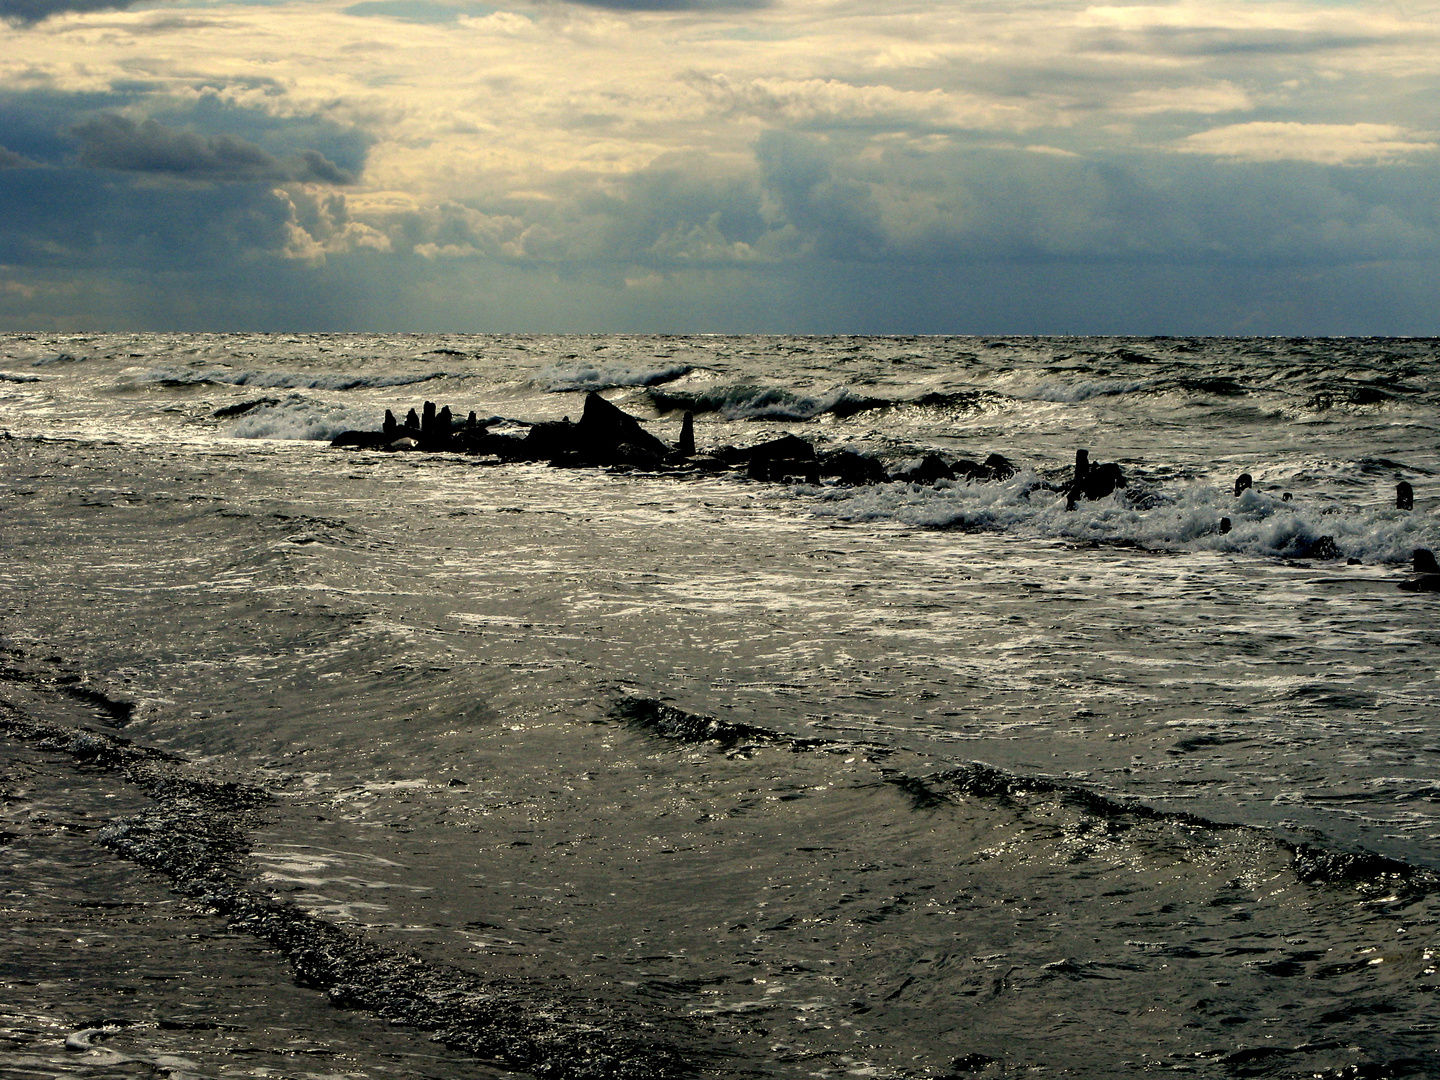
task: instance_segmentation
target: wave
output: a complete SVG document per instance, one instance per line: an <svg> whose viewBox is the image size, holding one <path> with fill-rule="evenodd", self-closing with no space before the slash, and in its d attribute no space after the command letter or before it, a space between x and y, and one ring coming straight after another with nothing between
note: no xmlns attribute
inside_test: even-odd
<svg viewBox="0 0 1440 1080"><path fill-rule="evenodd" d="M41 376L17 374L0 371L0 382L23 383L34 383L44 381Z"/></svg>
<svg viewBox="0 0 1440 1080"><path fill-rule="evenodd" d="M1171 823L1214 832L1242 830L1264 836L1292 857L1292 869L1299 880L1314 884L1351 885L1402 889L1414 893L1440 892L1440 876L1433 871L1365 850L1340 851L1307 842L1295 843L1248 825L1216 821L1181 811L1161 810L1139 802L1119 800L1073 782L1018 774L976 761L921 775L881 766L879 779L906 792L916 810L925 810L974 797L1012 805L1037 795L1052 797L1076 811L1106 821L1125 819ZM682 710L653 698L627 697L611 702L610 717L668 739L691 744L710 743L732 755L743 755L748 747L770 745L798 753L813 752L849 755L863 749L876 764L897 753L894 748L872 743L795 736L749 724L740 724Z"/></svg>
<svg viewBox="0 0 1440 1080"><path fill-rule="evenodd" d="M806 421L826 413L840 417L889 406L892 401L858 395L841 386L817 397L811 397L781 387L750 384L733 384L690 392L649 391L646 395L655 409L662 413L684 411L719 414L728 420L775 420Z"/></svg>
<svg viewBox="0 0 1440 1080"><path fill-rule="evenodd" d="M1303 412L1326 412L1334 410L1348 411L1361 410L1368 411L1395 401L1395 395L1376 387L1363 385L1347 385L1322 389L1309 396L1298 408Z"/></svg>
<svg viewBox="0 0 1440 1080"><path fill-rule="evenodd" d="M604 366L585 365L571 366L560 364L551 365L538 372L533 381L548 392L595 391L623 387L650 387L673 381L692 373L695 369L689 364L671 365L659 368L638 367L623 363L616 363Z"/></svg>
<svg viewBox="0 0 1440 1080"><path fill-rule="evenodd" d="M155 369L137 374L127 374L127 388L139 388L147 385L174 388L214 385L224 385L280 389L344 391L412 385L440 379L463 377L447 372L360 376L333 374L234 371L218 368L195 372L170 369Z"/></svg>
<svg viewBox="0 0 1440 1080"><path fill-rule="evenodd" d="M1046 489L1037 473L1027 470L1006 481L979 484L943 480L931 486L892 483L865 488L823 489L813 513L846 521L892 520L925 528L1018 533L1027 536L1109 544L1127 544L1151 550L1218 552L1282 558L1354 558L1366 563L1408 564L1415 549L1440 547L1440 522L1428 515L1382 508L1365 508L1341 512L1329 501L1284 498L1251 488L1237 499L1229 490L1200 482L1164 492L1138 481L1102 500L1081 503L1067 512L1065 495ZM1225 517L1232 523L1228 533L1221 530Z"/></svg>
<svg viewBox="0 0 1440 1080"><path fill-rule="evenodd" d="M662 413L685 411L718 414L728 420L761 420L806 421L825 415L844 418L872 411L899 408L922 408L953 413L971 413L998 406L1009 400L1003 395L984 390L963 390L948 392L932 392L913 398L891 398L861 394L845 387L836 387L817 396L809 396L781 387L750 384L731 384L694 391L649 390L646 394L654 409Z"/></svg>
<svg viewBox="0 0 1440 1080"><path fill-rule="evenodd" d="M1096 398L1120 396L1133 393L1154 390L1155 384L1148 380L1090 379L1073 382L1063 382L1049 381L1038 383L1027 390L1014 392L1014 396L1021 399L1055 403L1076 403Z"/></svg>
<svg viewBox="0 0 1440 1080"><path fill-rule="evenodd" d="M243 403L250 406L222 433L234 438L288 440L331 440L344 431L379 427L371 410L359 410L332 405L294 395L283 401L275 402L269 398L256 403Z"/></svg>

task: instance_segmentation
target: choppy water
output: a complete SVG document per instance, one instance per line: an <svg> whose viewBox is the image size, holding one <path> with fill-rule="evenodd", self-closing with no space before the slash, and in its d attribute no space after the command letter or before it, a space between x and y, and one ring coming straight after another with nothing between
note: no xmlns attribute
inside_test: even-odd
<svg viewBox="0 0 1440 1080"><path fill-rule="evenodd" d="M1440 869L1439 598L1397 591L1415 547L1440 548L1440 342L1383 340L10 336L0 339L4 682L13 716L122 734L275 793L235 875L387 951L419 955L453 1000L492 998L654 1048L660 1070L729 1077L1129 1075L1160 1069L1212 1076L1437 1076L1435 870ZM373 1007L333 1010L319 990L286 989L285 1008L255 1006L256 965L284 968L277 954L113 852L154 791L30 739L8 750L4 971L13 1075L108 1075L115 1061L59 1045L76 1028L126 1025L94 1045L200 1076L583 1075L580 1066L511 1051L445 1050ZM1005 483L822 488L331 450L324 439L429 400L520 422L578 414L583 390L599 390L672 440L688 407L701 445L754 442L785 431L901 461L930 451L978 459L1000 451L1022 468ZM123 964L34 951L113 893L113 880L206 925L177 979L145 981ZM1036 483L1063 476L1077 446L1124 467L1130 488L1074 511ZM104 923L107 940L139 957L165 936L139 913ZM1415 509L1395 509L1398 481L1415 486ZM1327 535L1340 558L1306 558Z"/></svg>

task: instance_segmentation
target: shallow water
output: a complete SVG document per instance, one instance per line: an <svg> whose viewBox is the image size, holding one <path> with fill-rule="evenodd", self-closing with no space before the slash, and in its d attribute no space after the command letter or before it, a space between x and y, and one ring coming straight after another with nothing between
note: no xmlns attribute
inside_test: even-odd
<svg viewBox="0 0 1440 1080"><path fill-rule="evenodd" d="M645 1021L703 1075L768 1076L1118 1075L1164 1067L1215 1075L1423 1075L1434 1071L1435 907L1425 870L1440 867L1435 601L1399 591L1411 548L1440 545L1434 485L1439 397L1431 342L521 338L10 337L3 341L4 633L11 660L0 693L26 716L117 731L274 792L239 877L386 948L417 953L435 969L509 979L506 994L561 1014L587 1000L619 1029ZM336 452L310 440L430 400L518 421L573 414L594 387L674 438L678 404L716 407L697 416L700 443L753 442L783 430L887 455L1007 453L1022 471L1008 483L843 489L481 463L461 456ZM387 1075L406 1054L435 1052L437 1075L463 1076L453 1052L387 1028L302 989L305 1037L345 1046L347 1075ZM100 1026L67 995L110 996L118 974L80 966L23 1048L25 1069L70 1068L60 1029ZM1073 512L1034 483L1058 475L1082 444L1132 477L1127 492ZM118 775L90 771L90 796L54 788L73 766L23 743L47 779L26 797L96 813L109 794L130 814L148 798ZM132 878L163 897L166 883L88 841L49 858L77 895ZM653 700L769 733L720 742L671 738L615 710ZM248 959L202 943L219 975L215 1016L245 1010ZM1397 860L1316 874L1294 855L1306 845ZM206 1041L196 1075L263 1075L266 1067ZM114 997L130 1024L157 1023L177 999L149 992ZM259 1019L245 1037L281 1061L293 1029ZM943 779L973 760L1015 779L1003 789ZM26 883L39 841L24 834L0 848ZM1298 558L1319 535L1334 537L1341 559ZM1399 479L1415 484L1416 510L1393 509ZM9 971L31 963L21 937L8 936ZM116 933L142 954L155 936L139 926ZM1258 484L1238 501L1229 486L1242 469Z"/></svg>

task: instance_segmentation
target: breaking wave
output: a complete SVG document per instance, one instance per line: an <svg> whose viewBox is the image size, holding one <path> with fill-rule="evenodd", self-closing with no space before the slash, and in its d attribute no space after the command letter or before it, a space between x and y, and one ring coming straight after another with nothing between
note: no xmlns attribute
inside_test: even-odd
<svg viewBox="0 0 1440 1080"><path fill-rule="evenodd" d="M585 365L573 366L561 364L550 365L537 373L534 382L549 392L583 391L598 391L611 388L628 387L650 387L673 381L691 373L695 369L690 365L684 364L655 368L639 367L621 363L603 366Z"/></svg>
<svg viewBox="0 0 1440 1080"><path fill-rule="evenodd" d="M259 402L222 431L233 438L285 440L331 440L344 431L376 427L375 419L371 412L330 405L295 395L277 403Z"/></svg>
<svg viewBox="0 0 1440 1080"><path fill-rule="evenodd" d="M847 521L892 520L924 528L1002 532L1091 543L1136 545L1150 550L1203 551L1286 558L1354 558L1366 563L1407 563L1416 548L1440 547L1440 525L1432 516L1377 507L1338 512L1333 504L1316 500L1288 500L1252 488L1236 499L1229 491L1203 482L1163 491L1138 482L1102 500L1081 503L1067 512L1065 495L1042 486L1043 479L1028 470L1007 481L986 483L942 481L930 486L894 483L865 488L836 488L821 490L815 514ZM1222 530L1222 518L1232 522L1228 532Z"/></svg>
<svg viewBox="0 0 1440 1080"><path fill-rule="evenodd" d="M189 371L169 369L155 369L136 374L128 374L127 385L133 389L146 386L183 387L210 385L223 385L281 389L343 391L413 385L440 379L460 377L447 372L359 376L332 374L233 371L221 368L199 371Z"/></svg>
<svg viewBox="0 0 1440 1080"><path fill-rule="evenodd" d="M845 418L866 412L896 408L922 408L948 412L975 412L1005 404L1008 399L991 391L973 390L928 393L916 398L889 398L861 394L845 387L837 387L813 397L780 387L749 384L732 384L690 392L651 390L646 395L654 408L661 413L685 411L718 414L728 420L759 420L808 421L823 415Z"/></svg>

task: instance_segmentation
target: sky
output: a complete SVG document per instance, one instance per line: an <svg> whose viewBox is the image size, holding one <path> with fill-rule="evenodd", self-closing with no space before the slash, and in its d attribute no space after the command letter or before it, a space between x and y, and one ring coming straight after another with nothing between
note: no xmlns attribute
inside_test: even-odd
<svg viewBox="0 0 1440 1080"><path fill-rule="evenodd" d="M0 331L236 331L1440 335L1440 0L1353 2L1246 0L1099 5L1063 0L492 0L0 0Z"/></svg>

